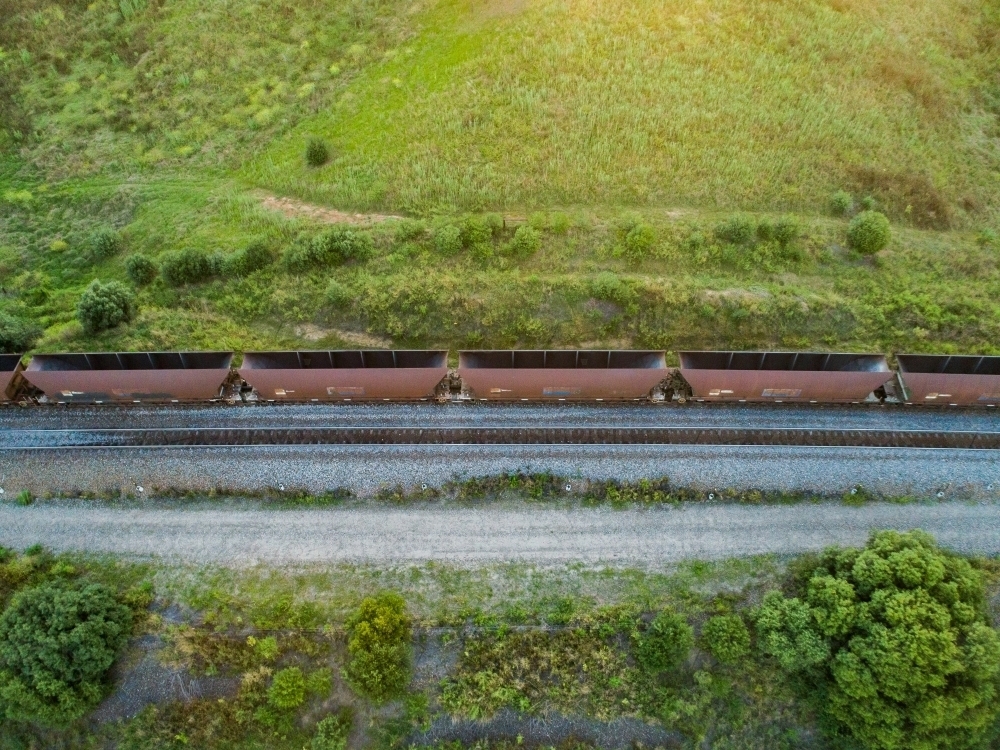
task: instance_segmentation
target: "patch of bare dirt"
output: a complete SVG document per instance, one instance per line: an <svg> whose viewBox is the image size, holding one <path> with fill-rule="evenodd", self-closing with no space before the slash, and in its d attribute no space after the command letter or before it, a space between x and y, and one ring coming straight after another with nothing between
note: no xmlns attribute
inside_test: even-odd
<svg viewBox="0 0 1000 750"><path fill-rule="evenodd" d="M391 340L379 337L362 332L345 330L334 328L323 328L314 324L307 323L299 325L294 328L295 335L311 342L315 342L334 337L363 348L372 349L387 349L392 348Z"/></svg>
<svg viewBox="0 0 1000 750"><path fill-rule="evenodd" d="M398 220L406 218L398 215L350 213L303 202L296 199L265 194L262 197L262 205L267 209L277 211L290 218L305 218L324 223L366 226L391 220Z"/></svg>

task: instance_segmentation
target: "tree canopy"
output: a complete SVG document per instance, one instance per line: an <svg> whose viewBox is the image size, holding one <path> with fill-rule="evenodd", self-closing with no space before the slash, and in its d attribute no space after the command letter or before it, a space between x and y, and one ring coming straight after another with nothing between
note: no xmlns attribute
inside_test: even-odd
<svg viewBox="0 0 1000 750"><path fill-rule="evenodd" d="M756 615L760 647L789 672L800 674L819 691L823 708L841 729L872 750L925 750L968 748L979 742L998 715L997 684L1000 667L1000 636L987 624L983 576L964 559L938 549L931 536L919 531L904 533L889 531L874 534L864 549L832 549L821 555L815 568L801 578L799 596L789 598L776 591L767 595Z"/></svg>
<svg viewBox="0 0 1000 750"><path fill-rule="evenodd" d="M128 636L131 623L131 611L116 600L114 592L105 585L56 582L49 582L20 592L14 596L0 619L0 714L12 719L31 721L52 725L66 724L81 717L100 700L104 693L103 679Z"/></svg>

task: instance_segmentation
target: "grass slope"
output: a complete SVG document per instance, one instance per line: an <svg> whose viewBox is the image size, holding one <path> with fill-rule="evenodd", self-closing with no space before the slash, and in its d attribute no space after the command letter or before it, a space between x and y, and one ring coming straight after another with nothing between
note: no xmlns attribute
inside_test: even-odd
<svg viewBox="0 0 1000 750"><path fill-rule="evenodd" d="M328 203L370 207L387 205L420 211L439 206L478 209L511 206L622 204L817 210L841 187L881 191L884 202L925 226L945 226L976 206L997 209L996 175L1000 163L995 116L985 95L996 90L995 32L985 4L966 0L889 1L874 5L846 0L751 2L744 0L659 1L527 0L523 2L442 0L424 20L424 31L399 54L363 73L335 102L278 141L249 173L260 182ZM328 167L312 172L302 168L301 142L307 132L328 136L338 156Z"/></svg>
<svg viewBox="0 0 1000 750"><path fill-rule="evenodd" d="M379 346L621 346L1000 351L1000 284L996 236L982 231L997 220L1000 16L994 0L924 0L918 3L710 2L682 5L629 1L405 4L396 0L237 0L209 5L188 0L0 0L0 262L0 312L40 323L42 350ZM293 271L283 265L174 288L159 280L136 290L140 313L134 322L97 335L85 334L73 313L80 294L93 278L126 280L124 258L135 251L157 259L186 247L227 256L259 238L278 256L324 228L309 216L289 217L263 208L256 187L343 208L378 207L426 217L373 229L374 258ZM846 250L846 219L823 215L832 191L844 187L873 200L894 218L893 243L872 260ZM735 205L754 208L753 224L773 222L781 211L796 211L800 233L787 249L768 239L734 246L713 233ZM489 240L446 253L434 239L442 225L465 226L469 206L522 214ZM87 243L91 232L107 225L121 231L125 248L112 258L96 258ZM539 233L540 248L524 256L511 253L512 226L526 217ZM327 138L334 158L318 170L304 166L304 140L312 134ZM648 224L650 241L637 253L624 248L626 228Z"/></svg>

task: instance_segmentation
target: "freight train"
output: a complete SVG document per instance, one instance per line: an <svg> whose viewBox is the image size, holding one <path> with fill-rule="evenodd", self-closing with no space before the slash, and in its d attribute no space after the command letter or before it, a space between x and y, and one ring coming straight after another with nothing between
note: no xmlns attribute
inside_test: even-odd
<svg viewBox="0 0 1000 750"><path fill-rule="evenodd" d="M340 350L246 352L239 367L233 368L234 352L148 352L35 354L24 369L21 355L0 355L0 401L57 404L227 402L324 402L449 400L516 401L670 401L812 403L892 402L927 405L996 407L1000 400L1000 356L897 354L895 371L884 356L874 354L807 352L680 351L680 368L667 367L665 350L493 350L459 351L457 370L449 369L447 350Z"/></svg>

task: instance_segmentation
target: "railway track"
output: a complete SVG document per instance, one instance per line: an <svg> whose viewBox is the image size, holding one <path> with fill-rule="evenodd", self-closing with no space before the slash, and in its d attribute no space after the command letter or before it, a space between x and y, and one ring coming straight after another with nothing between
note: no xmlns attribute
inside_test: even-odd
<svg viewBox="0 0 1000 750"><path fill-rule="evenodd" d="M663 427L348 427L333 427L249 427L201 428L8 430L0 436L0 449L17 449L169 447L348 445L681 445L918 448L1000 450L1000 431L795 428L746 428L669 426Z"/></svg>

